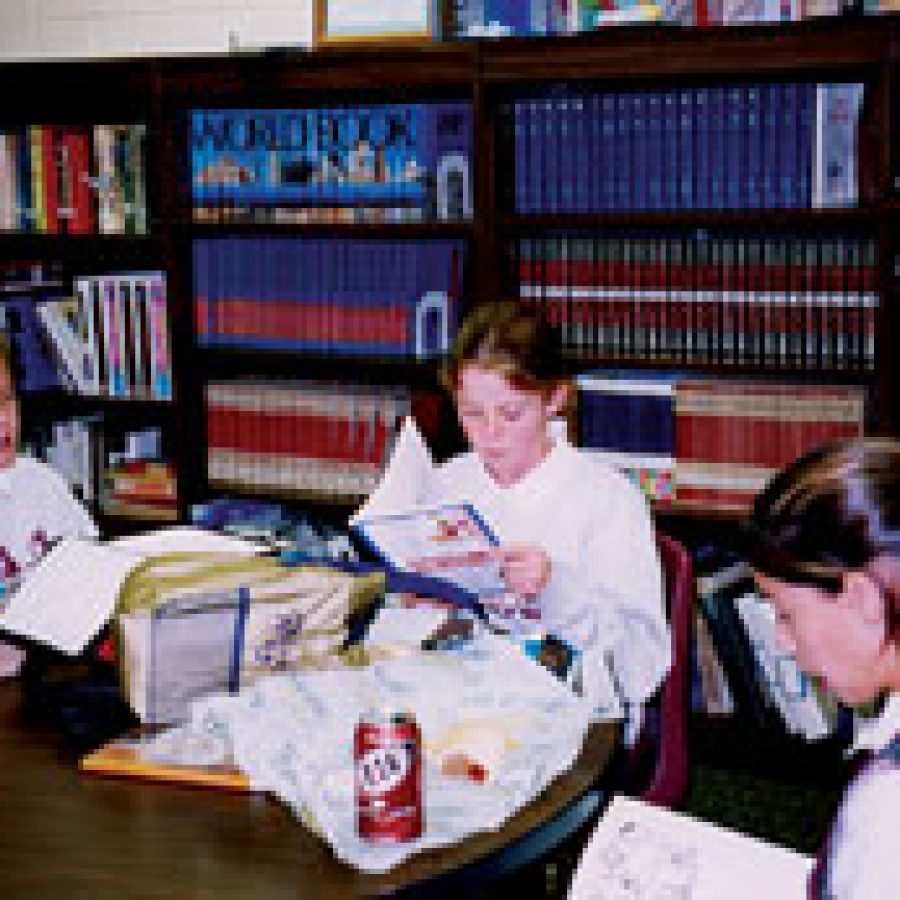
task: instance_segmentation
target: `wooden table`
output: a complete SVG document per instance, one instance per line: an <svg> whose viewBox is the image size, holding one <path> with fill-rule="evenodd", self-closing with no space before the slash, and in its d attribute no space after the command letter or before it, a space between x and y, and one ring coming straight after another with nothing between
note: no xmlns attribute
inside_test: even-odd
<svg viewBox="0 0 900 900"><path fill-rule="evenodd" d="M264 796L88 776L78 771L74 760L66 757L55 734L24 726L18 721L19 687L14 682L0 682L0 898L20 898L91 898L243 898L343 898L406 892L435 896L440 885L474 872L476 879L503 868L504 857L529 856L544 843L558 839L582 823L585 814L600 803L595 783L611 759L617 741L614 726L594 726L575 765L497 832L478 834L454 847L420 853L386 875L364 875L335 859L327 845L302 826L285 808Z"/></svg>

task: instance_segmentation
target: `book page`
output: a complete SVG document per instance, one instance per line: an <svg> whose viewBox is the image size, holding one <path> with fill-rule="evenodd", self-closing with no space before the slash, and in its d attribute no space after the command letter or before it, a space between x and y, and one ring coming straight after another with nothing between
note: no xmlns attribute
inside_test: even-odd
<svg viewBox="0 0 900 900"><path fill-rule="evenodd" d="M361 507L350 519L351 525L364 518L404 512L421 504L427 492L428 485L435 472L434 460L416 423L412 416L407 416L402 425L392 453L380 482Z"/></svg>
<svg viewBox="0 0 900 900"><path fill-rule="evenodd" d="M633 799L615 796L599 822L585 849L571 885L569 900L723 900L757 900L762 895L782 900L805 900L807 879L814 860L799 853L705 822Z"/></svg>
<svg viewBox="0 0 900 900"><path fill-rule="evenodd" d="M244 555L254 555L264 552L267 548L238 537L191 526L179 525L128 536L121 537L109 542L106 546L126 551L142 558L178 552L201 552L232 553Z"/></svg>
<svg viewBox="0 0 900 900"><path fill-rule="evenodd" d="M69 655L77 655L100 630L113 613L121 584L139 559L136 555L85 539L67 539L52 548L36 567L29 572L18 589L11 595L0 613L0 628L15 635L47 644Z"/></svg>

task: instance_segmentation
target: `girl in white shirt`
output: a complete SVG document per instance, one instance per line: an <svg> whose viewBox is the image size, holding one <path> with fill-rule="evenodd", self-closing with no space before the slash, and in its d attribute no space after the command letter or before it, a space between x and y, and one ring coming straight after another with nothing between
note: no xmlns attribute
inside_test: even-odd
<svg viewBox="0 0 900 900"><path fill-rule="evenodd" d="M26 457L17 456L20 427L19 403L16 394L8 345L0 340L0 590L3 594L17 584L29 567L35 564L52 544L61 537L96 536L97 530L91 518L71 493L60 475L42 462ZM12 675L18 671L24 656L23 651L0 641L0 677Z"/></svg>
<svg viewBox="0 0 900 900"><path fill-rule="evenodd" d="M795 653L798 663L850 707L884 699L883 711L856 734L855 747L872 756L848 789L809 886L809 897L842 900L886 900L900 895L896 859L900 829L900 442L886 439L868 439L807 454L774 479L756 501L748 528L749 554L759 588L776 607L783 644Z"/></svg>
<svg viewBox="0 0 900 900"><path fill-rule="evenodd" d="M644 497L629 480L599 460L551 435L550 422L560 414L568 402L569 385L562 375L558 338L535 310L514 301L480 304L463 323L443 374L471 450L444 463L430 486L429 502L470 501L498 537L501 573L508 588L541 619L541 629L565 640L581 652L583 693L601 703L609 664L625 703L639 708L658 688L670 664L670 641L665 614L662 577L651 520Z"/></svg>

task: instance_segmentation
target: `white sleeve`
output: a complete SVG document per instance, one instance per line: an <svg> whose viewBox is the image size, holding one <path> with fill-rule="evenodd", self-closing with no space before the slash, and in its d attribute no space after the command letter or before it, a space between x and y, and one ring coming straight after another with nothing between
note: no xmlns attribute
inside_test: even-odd
<svg viewBox="0 0 900 900"><path fill-rule="evenodd" d="M584 693L591 697L591 685L599 676L594 667L611 663L623 698L630 703L640 703L648 699L658 688L670 666L671 646L665 610L662 574L651 520L643 496L629 485L624 489L616 485L613 496L596 504L597 520L581 547L577 566L551 560L551 579L541 596L542 620L548 629L582 650Z"/></svg>
<svg viewBox="0 0 900 900"><path fill-rule="evenodd" d="M839 836L830 874L832 894L842 900L894 900L898 896L897 853L897 837L900 833L900 770L890 769L872 778L858 794L850 798L839 819Z"/></svg>
<svg viewBox="0 0 900 900"><path fill-rule="evenodd" d="M98 528L89 513L71 492L65 480L51 467L47 466L42 474L43 484L45 491L45 501L44 514L48 517L47 526L60 537L73 537L94 538L98 536Z"/></svg>

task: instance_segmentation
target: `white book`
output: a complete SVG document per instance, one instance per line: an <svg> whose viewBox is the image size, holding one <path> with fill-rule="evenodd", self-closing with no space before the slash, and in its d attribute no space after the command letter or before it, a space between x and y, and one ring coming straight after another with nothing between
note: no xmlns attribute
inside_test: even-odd
<svg viewBox="0 0 900 900"><path fill-rule="evenodd" d="M95 636L114 612L121 584L141 557L88 539L67 539L54 546L35 568L29 571L19 587L11 594L0 612L0 630L53 647L68 655L78 655Z"/></svg>
<svg viewBox="0 0 900 900"><path fill-rule="evenodd" d="M78 300L54 300L39 304L36 309L37 316L50 340L60 373L79 395L88 395L93 393L93 385L90 376L92 364L88 357L88 349L79 330L73 326L73 319L79 315Z"/></svg>
<svg viewBox="0 0 900 900"><path fill-rule="evenodd" d="M93 396L100 394L100 369L102 349L101 342L101 319L97 294L99 287L95 278L81 277L74 280L74 288L80 304L80 317L82 324L85 359L85 386L83 394Z"/></svg>
<svg viewBox="0 0 900 900"><path fill-rule="evenodd" d="M865 87L862 83L832 83L818 85L816 93L816 125L814 155L813 204L814 208L851 207L858 205L858 128Z"/></svg>
<svg viewBox="0 0 900 900"><path fill-rule="evenodd" d="M570 888L569 900L668 900L675 897L685 900L758 900L760 896L787 900L805 900L806 883L813 865L811 858L791 850L682 814L629 798L616 795L600 820L584 851Z"/></svg>

